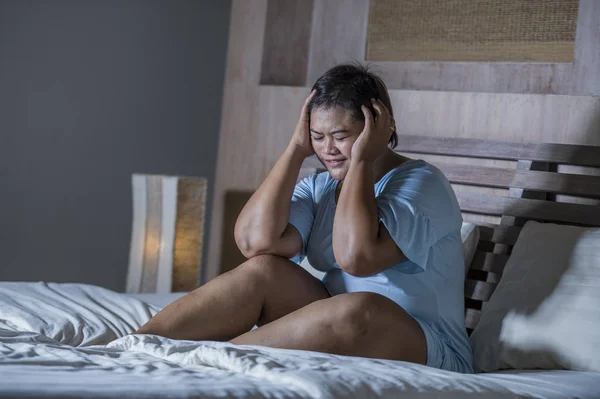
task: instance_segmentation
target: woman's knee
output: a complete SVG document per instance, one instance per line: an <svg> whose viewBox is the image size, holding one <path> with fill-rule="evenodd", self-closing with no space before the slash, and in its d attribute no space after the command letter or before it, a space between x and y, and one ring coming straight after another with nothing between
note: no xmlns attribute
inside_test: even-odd
<svg viewBox="0 0 600 399"><path fill-rule="evenodd" d="M321 283L300 266L288 259L273 255L259 255L248 260L238 267L239 271L245 274L244 278L253 283L259 288L271 292L274 290L278 291L282 289L296 290L304 288L307 294L313 294L314 290L326 292Z"/></svg>
<svg viewBox="0 0 600 399"><path fill-rule="evenodd" d="M264 298L263 309L257 325L263 325L268 323L314 302L328 297L329 295L322 283L299 265L285 258L271 255L262 255L250 259L239 267L240 271L245 274L243 279L253 283L258 294Z"/></svg>
<svg viewBox="0 0 600 399"><path fill-rule="evenodd" d="M260 255L249 259L238 267L241 270L249 274L253 277L263 279L272 279L283 273L295 264L287 259L278 256L266 254L268 255Z"/></svg>
<svg viewBox="0 0 600 399"><path fill-rule="evenodd" d="M389 299L378 294L366 292L357 292L337 295L331 299L335 299L333 306L335 310L334 315L331 321L332 327L336 332L352 340L359 340L363 337L368 335L370 329L373 325L373 319Z"/></svg>

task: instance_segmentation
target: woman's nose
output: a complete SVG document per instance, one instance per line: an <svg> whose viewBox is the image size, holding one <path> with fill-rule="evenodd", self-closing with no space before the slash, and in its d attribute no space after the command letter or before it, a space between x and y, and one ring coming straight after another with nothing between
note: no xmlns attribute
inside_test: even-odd
<svg viewBox="0 0 600 399"><path fill-rule="evenodd" d="M334 140L332 139L327 139L325 148L326 154L333 154L337 153L337 148L334 143Z"/></svg>

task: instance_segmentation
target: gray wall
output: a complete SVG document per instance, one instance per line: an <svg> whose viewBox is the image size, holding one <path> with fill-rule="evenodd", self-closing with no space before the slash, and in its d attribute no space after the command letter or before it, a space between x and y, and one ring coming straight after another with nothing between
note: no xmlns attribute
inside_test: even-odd
<svg viewBox="0 0 600 399"><path fill-rule="evenodd" d="M208 200L212 199L223 87L230 8L230 0L185 1L77 0L50 1L0 0L0 281L46 281L90 283L121 291L125 286L131 228L131 194L130 175L134 172L207 176L210 181Z"/></svg>

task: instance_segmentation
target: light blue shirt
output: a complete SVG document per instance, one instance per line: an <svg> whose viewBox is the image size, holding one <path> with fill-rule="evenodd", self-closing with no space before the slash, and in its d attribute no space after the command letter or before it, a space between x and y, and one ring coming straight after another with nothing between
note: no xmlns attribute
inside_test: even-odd
<svg viewBox="0 0 600 399"><path fill-rule="evenodd" d="M447 179L438 169L422 160L408 160L382 177L374 186L379 218L407 259L378 274L367 277L355 277L341 270L334 258L332 244L332 230L336 206L335 193L338 182L326 172L306 178L297 184L293 194L289 222L297 228L303 240L303 249L300 255L292 260L298 263L306 256L313 267L326 273L322 281L332 295L350 292L374 292L389 298L398 304L421 324L425 324L437 334L465 364L470 365L472 356L471 347L464 325L464 265L460 233L462 218L456 197Z"/></svg>

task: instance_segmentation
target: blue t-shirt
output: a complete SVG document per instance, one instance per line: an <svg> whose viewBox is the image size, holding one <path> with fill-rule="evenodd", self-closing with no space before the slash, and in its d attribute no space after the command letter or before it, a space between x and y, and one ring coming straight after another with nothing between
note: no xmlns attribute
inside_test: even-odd
<svg viewBox="0 0 600 399"><path fill-rule="evenodd" d="M421 324L425 324L439 335L465 364L470 365L472 356L471 347L464 325L464 264L460 233L462 217L456 197L447 179L438 169L422 160L409 160L390 171L377 182L374 188L379 218L407 259L380 273L367 277L355 277L341 270L334 257L332 245L332 232L336 206L335 192L338 182L326 172L308 177L297 184L293 193L289 222L296 227L302 237L303 247L301 254L293 260L299 263L306 255L312 267L326 273L322 281L332 295L350 292L374 292L389 298L398 304Z"/></svg>

